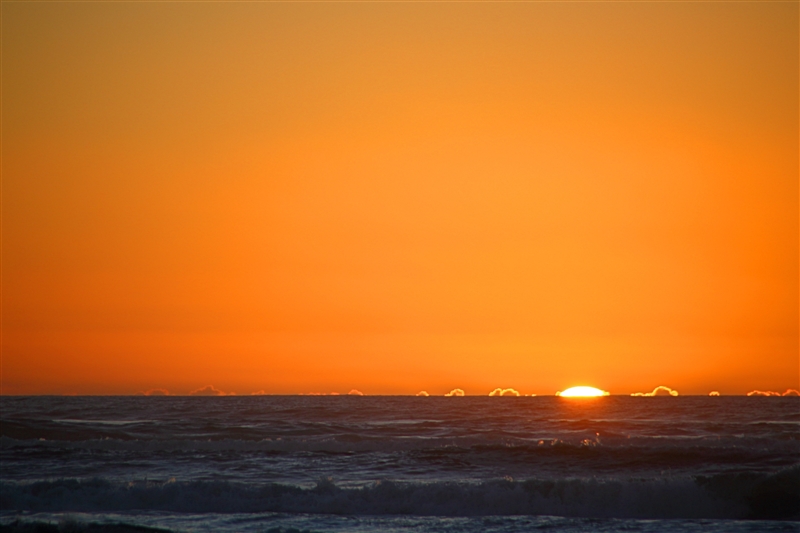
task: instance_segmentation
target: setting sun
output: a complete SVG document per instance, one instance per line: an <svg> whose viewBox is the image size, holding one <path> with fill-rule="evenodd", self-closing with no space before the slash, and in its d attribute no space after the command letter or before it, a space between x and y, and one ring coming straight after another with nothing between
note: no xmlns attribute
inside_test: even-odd
<svg viewBox="0 0 800 533"><path fill-rule="evenodd" d="M596 397L609 395L609 392L604 391L594 387L584 386L576 386L556 393L556 396L569 397Z"/></svg>

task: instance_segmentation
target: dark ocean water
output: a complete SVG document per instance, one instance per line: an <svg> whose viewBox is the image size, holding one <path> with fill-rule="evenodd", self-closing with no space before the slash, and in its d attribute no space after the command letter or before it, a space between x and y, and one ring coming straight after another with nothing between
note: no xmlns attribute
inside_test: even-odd
<svg viewBox="0 0 800 533"><path fill-rule="evenodd" d="M2 397L0 442L0 522L4 531L40 530L85 531L133 531L135 525L179 531L614 531L799 531L800 519L800 397L609 397L586 399L547 397L349 397L259 396L249 397Z"/></svg>

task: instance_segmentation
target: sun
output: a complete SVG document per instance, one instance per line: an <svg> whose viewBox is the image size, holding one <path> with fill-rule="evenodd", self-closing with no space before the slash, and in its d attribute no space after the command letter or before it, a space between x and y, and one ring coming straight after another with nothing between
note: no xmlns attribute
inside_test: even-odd
<svg viewBox="0 0 800 533"><path fill-rule="evenodd" d="M608 396L610 393L594 387L584 386L576 386L556 393L556 396L567 397L593 397Z"/></svg>

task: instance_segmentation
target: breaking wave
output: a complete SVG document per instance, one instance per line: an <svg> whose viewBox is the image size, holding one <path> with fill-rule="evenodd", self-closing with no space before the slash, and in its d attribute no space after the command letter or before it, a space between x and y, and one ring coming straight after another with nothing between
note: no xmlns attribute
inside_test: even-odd
<svg viewBox="0 0 800 533"><path fill-rule="evenodd" d="M144 510L196 513L243 513L272 512L350 515L486 516L493 515L554 515L572 517L655 518L800 519L800 464L773 474L724 474L708 477L652 479L648 480L626 479L491 480L479 483L451 482L415 483L384 481L356 487L338 486L329 478L320 479L312 488L273 483L251 484L217 481L140 481L120 483L98 478L86 480L67 479L33 482L1 482L0 487L0 507L4 511L47 512L100 512Z"/></svg>

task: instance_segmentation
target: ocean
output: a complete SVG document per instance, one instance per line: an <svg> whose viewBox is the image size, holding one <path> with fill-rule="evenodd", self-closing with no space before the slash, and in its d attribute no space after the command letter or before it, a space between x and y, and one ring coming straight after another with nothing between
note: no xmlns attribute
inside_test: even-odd
<svg viewBox="0 0 800 533"><path fill-rule="evenodd" d="M354 532L501 532L524 531L575 532L800 532L800 397L608 397L576 399L553 397L264 396L238 397L5 397L0 398L0 531L63 531L288 532L311 531Z"/></svg>

